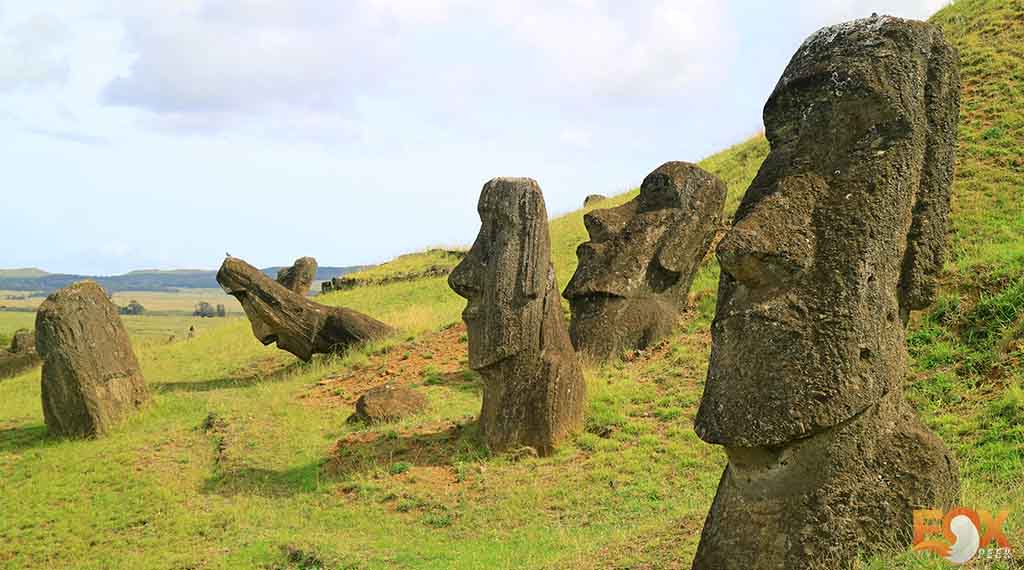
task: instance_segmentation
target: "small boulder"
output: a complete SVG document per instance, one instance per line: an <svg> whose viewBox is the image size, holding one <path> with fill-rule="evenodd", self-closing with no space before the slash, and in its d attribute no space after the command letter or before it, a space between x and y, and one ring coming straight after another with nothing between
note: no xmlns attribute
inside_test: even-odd
<svg viewBox="0 0 1024 570"><path fill-rule="evenodd" d="M76 283L49 296L39 307L36 318L36 346L43 363L41 388L44 417L48 429L55 435L77 437L103 435L116 423L147 401L149 397L139 365L116 307L97 283L87 280Z"/></svg>
<svg viewBox="0 0 1024 570"><path fill-rule="evenodd" d="M373 424L394 421L422 412L427 408L428 404L427 398L422 394L408 387L386 384L372 389L361 396L355 404L355 413L348 418L349 422L360 422Z"/></svg>
<svg viewBox="0 0 1024 570"><path fill-rule="evenodd" d="M594 204L607 200L607 196L600 194L591 194L586 197L584 201L584 207L588 207Z"/></svg>

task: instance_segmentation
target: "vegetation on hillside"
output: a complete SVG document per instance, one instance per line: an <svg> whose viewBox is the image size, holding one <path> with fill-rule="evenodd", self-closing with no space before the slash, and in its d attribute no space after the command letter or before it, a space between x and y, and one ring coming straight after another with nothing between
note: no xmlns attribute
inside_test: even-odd
<svg viewBox="0 0 1024 570"><path fill-rule="evenodd" d="M441 568L687 568L725 460L719 448L701 443L691 430L706 371L718 270L712 256L694 284L695 305L672 338L655 349L606 366L588 366L589 405L587 429L552 458L489 457L476 440L470 418L479 407L479 377L465 368L463 335L453 328L465 303L438 277L340 291L317 299L364 312L402 328L402 335L351 352L303 364L255 340L245 319L230 319L184 343L138 343L139 357L156 403L109 437L98 441L56 441L47 437L39 409L38 370L0 383L0 567L329 569ZM1024 0L960 0L933 17L960 50L964 88L950 255L938 303L913 318L908 343L914 361L907 394L926 420L958 454L964 477L964 505L992 510L1024 506L1024 392L1020 361L1024 348L1024 224L1020 194L1024 184ZM412 384L427 394L433 408L425 415L373 428L345 423L350 407L335 404L354 385L390 381ZM699 163L728 181L731 213L769 149L759 135ZM551 221L553 260L563 285L575 269L575 247L586 238L580 210ZM948 568L933 556L895 552L863 563L870 570ZM1013 510L1004 531L1018 555L1024 547L1024 514ZM376 268L377 276L411 271L434 262L415 256ZM32 315L0 313L0 333L20 325ZM609 208L633 197L634 191L595 206Z"/></svg>
<svg viewBox="0 0 1024 570"><path fill-rule="evenodd" d="M361 269L341 276L333 281L333 289L342 290L357 287L385 285L405 281L444 276L448 274L464 256L463 250L431 248L420 252L405 254L382 264Z"/></svg>

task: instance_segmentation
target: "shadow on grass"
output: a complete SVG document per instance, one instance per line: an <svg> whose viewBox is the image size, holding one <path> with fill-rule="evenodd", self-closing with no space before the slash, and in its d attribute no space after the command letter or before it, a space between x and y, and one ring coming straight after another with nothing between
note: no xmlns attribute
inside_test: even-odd
<svg viewBox="0 0 1024 570"><path fill-rule="evenodd" d="M257 367L245 367L228 376L211 380L195 381L165 382L154 383L150 386L159 393L186 392L202 392L227 389L242 389L265 383L282 381L293 371L306 364L297 360L287 364L277 366L268 370Z"/></svg>
<svg viewBox="0 0 1024 570"><path fill-rule="evenodd" d="M356 475L372 472L379 469L388 470L397 464L403 464L403 471L412 466L449 466L461 462L476 461L489 456L479 437L476 423L460 425L447 422L442 427L398 435L393 432L358 432L341 439L328 457L304 465L282 470L272 470L254 467L229 468L208 479L203 486L203 493L225 496L250 495L269 497L284 497L317 491L321 486Z"/></svg>
<svg viewBox="0 0 1024 570"><path fill-rule="evenodd" d="M46 425L33 425L29 426L10 428L0 428L0 453L7 452L18 452L27 449L40 446L51 440Z"/></svg>

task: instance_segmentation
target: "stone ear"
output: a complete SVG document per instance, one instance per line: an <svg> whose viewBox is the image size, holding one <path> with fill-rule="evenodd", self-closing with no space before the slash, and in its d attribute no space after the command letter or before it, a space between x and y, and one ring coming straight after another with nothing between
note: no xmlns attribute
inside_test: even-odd
<svg viewBox="0 0 1024 570"><path fill-rule="evenodd" d="M958 120L960 83L956 52L942 40L933 40L929 60L929 67L924 95L928 124L924 149L923 165L914 202L911 226L907 238L907 247L902 266L899 293L901 311L905 316L909 311L924 309L934 300L937 284L937 279L945 260L946 235L949 223L951 184L953 173L956 127Z"/></svg>
<svg viewBox="0 0 1024 570"><path fill-rule="evenodd" d="M520 237L520 261L518 282L522 299L533 299L542 296L547 287L550 260L549 241L546 212L539 192L524 192L519 205L521 218L523 222Z"/></svg>
<svg viewBox="0 0 1024 570"><path fill-rule="evenodd" d="M694 220L675 224L669 228L657 254L656 260L664 269L676 273L688 273L692 270L692 266L701 262L702 258L696 258L699 250L707 251L709 244L704 243L706 236L701 233L688 231L688 225L699 223ZM706 241L710 242L711 235ZM717 223L711 224L713 228Z"/></svg>

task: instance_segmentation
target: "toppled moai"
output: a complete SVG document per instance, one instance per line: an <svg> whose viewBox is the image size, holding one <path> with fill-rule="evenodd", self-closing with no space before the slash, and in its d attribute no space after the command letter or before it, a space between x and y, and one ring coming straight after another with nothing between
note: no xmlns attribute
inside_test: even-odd
<svg viewBox="0 0 1024 570"><path fill-rule="evenodd" d="M43 360L41 390L44 419L49 431L57 436L86 437L102 435L149 400L149 394L128 335L119 317L117 308L98 284L87 280L73 284L50 295L38 308L35 327L37 352Z"/></svg>
<svg viewBox="0 0 1024 570"><path fill-rule="evenodd" d="M315 258L311 257L302 257L296 260L291 267L283 268L278 271L277 278L277 282L286 288L300 295L307 295L313 282L315 281L318 268L318 264Z"/></svg>
<svg viewBox="0 0 1024 570"><path fill-rule="evenodd" d="M702 440L724 446L729 460L704 527L693 568L700 570L807 568L850 568L858 554L910 541L913 509L946 507L959 499L958 466L944 444L923 425L903 399L900 386L907 369L905 329L909 312L929 305L943 261L959 104L958 57L934 25L889 17L873 17L822 29L807 39L795 54L765 106L764 119L771 150L741 202L732 227L716 249L721 271L709 372L695 427Z"/></svg>
<svg viewBox="0 0 1024 570"><path fill-rule="evenodd" d="M469 302L462 315L468 330L469 366L481 373L485 384L479 425L487 444L495 453L529 447L541 455L550 454L562 439L582 427L585 401L585 386L581 370L566 329L550 254L548 219L542 194L537 182L528 178L495 178L484 185L478 205L482 228L468 254L449 276L450 287Z"/></svg>
<svg viewBox="0 0 1024 570"><path fill-rule="evenodd" d="M591 239L577 248L578 268L564 291L572 310L570 334L576 350L599 359L606 359L631 349L643 349L669 334L688 301L688 293L696 273L709 249L721 220L727 187L719 178L690 163L668 161L645 177L637 198L615 208L594 210L584 215L584 223Z"/></svg>
<svg viewBox="0 0 1024 570"><path fill-rule="evenodd" d="M393 333L394 329L386 324L356 311L341 307L330 307L316 303L278 283L241 259L228 256L223 263L216 277L223 290L239 301L251 324L254 335L265 345L276 343L277 347L288 352L305 361L309 361L313 355L340 352L353 345L385 337Z"/></svg>

